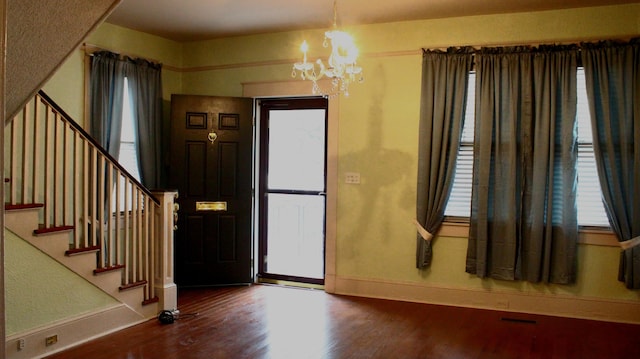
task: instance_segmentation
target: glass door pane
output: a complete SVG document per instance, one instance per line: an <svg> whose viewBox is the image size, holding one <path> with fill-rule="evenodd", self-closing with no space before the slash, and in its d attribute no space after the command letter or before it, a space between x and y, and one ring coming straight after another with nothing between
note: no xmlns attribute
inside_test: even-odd
<svg viewBox="0 0 640 359"><path fill-rule="evenodd" d="M268 187L271 191L275 189L288 190L307 190L324 191L325 181L324 173L325 169L325 111L317 109L309 110L273 110L269 112L269 141L268 156L269 160L268 177Z"/></svg>
<svg viewBox="0 0 640 359"><path fill-rule="evenodd" d="M272 194L268 194L268 256L267 267L269 273L298 277L315 278L324 278L324 224L325 202L323 196L309 195Z"/></svg>

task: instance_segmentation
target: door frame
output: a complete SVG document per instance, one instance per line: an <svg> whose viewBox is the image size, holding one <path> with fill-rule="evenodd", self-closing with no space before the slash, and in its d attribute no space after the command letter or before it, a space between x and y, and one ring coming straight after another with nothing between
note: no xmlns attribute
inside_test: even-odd
<svg viewBox="0 0 640 359"><path fill-rule="evenodd" d="M326 191L325 246L325 273L324 290L329 293L336 293L336 246L337 224L337 202L338 174L339 96L328 97L327 130L326 135L327 145ZM312 84L307 81L293 80L291 81L267 82L260 82L242 83L243 91L242 96L254 98L254 104L259 98L282 97L297 97L316 96L312 91ZM254 161L254 210L258 210L256 193L259 167L259 161ZM257 243L258 225L257 211L254 215L254 243ZM257 246L254 246L254 274L257 273ZM259 158L258 146L254 146L255 151L254 158ZM259 131L256 123L255 132ZM254 112L259 110L254 106ZM253 141L257 141L255 135Z"/></svg>
<svg viewBox="0 0 640 359"><path fill-rule="evenodd" d="M259 164L255 172L260 175L256 185L258 195L256 202L259 207L255 214L259 216L258 223L259 223L257 241L258 245L257 266L259 280L289 281L324 286L324 272L322 278L308 278L285 273L277 274L269 271L265 258L269 240L268 231L268 220L269 216L267 195L273 193L297 195L315 195L322 196L324 200L322 244L323 252L322 251L323 263L325 255L324 250L325 245L326 209L327 153L328 99L317 96L312 97L291 97L263 98L257 99L255 106L255 113L259 115L256 120L259 125L256 130L256 138L259 143L259 157L255 157ZM270 118L270 111L285 110L319 110L323 110L324 134L323 150L324 154L323 175L323 188L319 190L279 190L269 189L267 182L268 177L263 168L269 167L269 131L262 128L264 124L268 123Z"/></svg>

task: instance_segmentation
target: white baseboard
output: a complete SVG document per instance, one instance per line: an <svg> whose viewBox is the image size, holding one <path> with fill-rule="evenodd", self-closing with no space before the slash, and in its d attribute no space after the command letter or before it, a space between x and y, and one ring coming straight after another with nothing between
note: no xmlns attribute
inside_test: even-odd
<svg viewBox="0 0 640 359"><path fill-rule="evenodd" d="M101 311L62 321L26 332L8 336L6 340L6 358L13 359L40 358L71 347L139 323L147 320L127 306L122 304ZM57 334L57 343L47 346L46 338ZM24 348L19 351L18 340L24 340Z"/></svg>
<svg viewBox="0 0 640 359"><path fill-rule="evenodd" d="M451 288L429 286L417 283L394 282L360 278L355 278L336 276L335 281L335 288L331 293L367 297L423 303L505 311L605 321L627 323L640 324L640 301L614 300L596 298L580 298L564 295L524 293L488 290Z"/></svg>

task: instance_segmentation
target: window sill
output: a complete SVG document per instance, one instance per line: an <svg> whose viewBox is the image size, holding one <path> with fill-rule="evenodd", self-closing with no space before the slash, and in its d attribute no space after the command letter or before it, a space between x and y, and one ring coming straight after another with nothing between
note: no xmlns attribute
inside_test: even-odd
<svg viewBox="0 0 640 359"><path fill-rule="evenodd" d="M588 245L606 246L619 247L617 239L614 233L610 229L593 227L586 228L580 228L578 243ZM453 221L449 222L443 222L436 236L459 237L468 237L469 225L470 224L459 221Z"/></svg>

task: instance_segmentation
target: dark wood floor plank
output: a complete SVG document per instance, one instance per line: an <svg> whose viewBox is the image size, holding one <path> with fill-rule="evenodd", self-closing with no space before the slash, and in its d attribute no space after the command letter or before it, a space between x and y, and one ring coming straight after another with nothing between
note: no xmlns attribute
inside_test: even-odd
<svg viewBox="0 0 640 359"><path fill-rule="evenodd" d="M240 287L185 289L179 291L178 304L182 315L174 324L162 325L155 319L48 357L53 359L70 358L114 359L210 358L331 359L385 358L538 359L562 358L591 359L640 358L640 325L613 323L402 302L332 295L320 291L260 285Z"/></svg>

